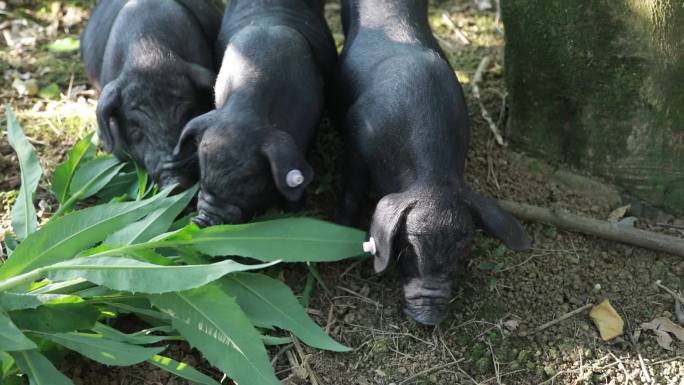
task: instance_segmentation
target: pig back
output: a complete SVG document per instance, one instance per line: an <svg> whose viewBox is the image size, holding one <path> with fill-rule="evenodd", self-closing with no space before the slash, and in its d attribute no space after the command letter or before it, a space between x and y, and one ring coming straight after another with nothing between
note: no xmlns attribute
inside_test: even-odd
<svg viewBox="0 0 684 385"><path fill-rule="evenodd" d="M91 82L99 89L101 88L99 81L102 70L104 55L109 37L112 27L116 20L117 16L128 0L102 0L97 3L92 12L91 17L82 34L80 48L82 60L84 64L86 73Z"/></svg>
<svg viewBox="0 0 684 385"><path fill-rule="evenodd" d="M334 40L323 14L323 4L320 0L298 1L285 1L231 0L228 5L223 21L217 44L217 52L223 53L234 35L247 26L261 25L270 27L275 26L283 26L294 30L301 34L307 41L311 48L318 66L326 78L330 78L333 72L337 58L337 52ZM272 3L279 3L282 5L276 5Z"/></svg>

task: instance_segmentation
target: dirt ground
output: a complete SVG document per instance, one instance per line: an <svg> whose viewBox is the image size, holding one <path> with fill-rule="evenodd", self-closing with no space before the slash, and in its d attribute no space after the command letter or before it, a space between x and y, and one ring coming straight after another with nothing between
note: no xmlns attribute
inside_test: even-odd
<svg viewBox="0 0 684 385"><path fill-rule="evenodd" d="M531 251L516 253L499 248L499 243L480 235L470 259L458 268L457 284L448 319L436 329L420 326L402 314L400 282L395 270L381 276L374 274L370 259L318 266L328 290L318 287L310 304L310 314L337 339L355 349L349 354L335 354L308 349L307 363L321 385L534 384L651 384L684 385L684 342L673 341L672 350L662 348L651 331L640 331L640 325L661 316L673 320L673 299L655 284L656 280L674 290L684 290L684 259L563 231L543 224L525 223L535 245ZM480 85L484 106L501 126L505 116L505 90L503 78L503 26L497 19L496 5L480 11L473 0L432 1L431 22L465 89L470 109L472 139L466 178L473 188L488 195L605 219L615 209L632 202L631 214L639 217L638 226L663 231L656 223L682 225L682 221L630 200L606 186L567 176L565 165L547 164L496 143L472 93L471 80L483 56L493 58ZM53 54L44 45L64 37L77 38L93 1L52 2L0 0L0 67L2 71L0 93L3 102L12 105L30 136L47 170L51 170L73 142L94 128L93 110L95 94L87 84L76 53ZM340 193L340 138L330 125L324 122L312 161L318 176L312 188L308 211L330 218ZM146 365L129 368L108 368L73 357L62 368L78 384L97 385L186 384ZM625 335L604 343L585 311L538 332L537 327L590 303L597 304L608 298L625 322ZM8 229L8 209L18 187L17 166L4 132L0 138L0 200L3 206L0 235ZM290 384L314 383L302 377L303 370L275 348L277 373ZM221 374L202 361L194 350L182 345L173 345L167 353L221 379ZM17 78L26 83L34 78L39 90L56 83L61 95L19 95ZM300 293L305 284L306 270L295 265L286 271L285 279ZM326 8L332 26L340 43L339 5L332 1ZM46 178L37 197L49 205ZM682 237L684 232L674 229L668 234ZM0 124L5 126L4 110Z"/></svg>

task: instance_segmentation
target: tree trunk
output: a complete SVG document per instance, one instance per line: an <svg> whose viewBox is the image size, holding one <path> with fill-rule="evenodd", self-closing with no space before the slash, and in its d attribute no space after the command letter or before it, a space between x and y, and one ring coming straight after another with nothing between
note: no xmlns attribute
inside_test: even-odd
<svg viewBox="0 0 684 385"><path fill-rule="evenodd" d="M684 213L684 5L681 0L626 0L604 1L550 0L503 0L502 11L506 32L506 79L512 102L508 133L513 143L531 152L567 162L612 181L630 194L677 213Z"/></svg>

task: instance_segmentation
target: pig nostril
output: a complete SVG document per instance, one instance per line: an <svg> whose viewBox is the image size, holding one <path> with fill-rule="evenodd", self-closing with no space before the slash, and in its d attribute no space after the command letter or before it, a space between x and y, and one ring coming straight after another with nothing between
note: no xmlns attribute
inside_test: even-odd
<svg viewBox="0 0 684 385"><path fill-rule="evenodd" d="M297 169L292 169L294 170L289 171L286 177L286 181L287 185L291 188L296 188L300 186L304 183L305 178L301 171Z"/></svg>
<svg viewBox="0 0 684 385"><path fill-rule="evenodd" d="M202 210L200 210L199 214L195 217L191 221L196 224L201 228L203 228L210 227L221 223L212 218L212 217Z"/></svg>

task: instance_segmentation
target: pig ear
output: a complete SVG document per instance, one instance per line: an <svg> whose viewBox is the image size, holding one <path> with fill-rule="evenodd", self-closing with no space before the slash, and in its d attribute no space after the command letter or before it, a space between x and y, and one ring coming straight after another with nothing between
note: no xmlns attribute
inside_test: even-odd
<svg viewBox="0 0 684 385"><path fill-rule="evenodd" d="M304 151L298 147L293 138L286 132L279 130L273 130L266 138L261 150L263 155L268 159L276 186L280 193L289 201L294 202L299 200L302 196L305 189L313 179L313 170L306 161L304 155Z"/></svg>
<svg viewBox="0 0 684 385"><path fill-rule="evenodd" d="M194 152L197 143L207 129L213 125L215 120L215 111L211 111L199 116L187 123L182 132L173 154L177 158L189 152Z"/></svg>
<svg viewBox="0 0 684 385"><path fill-rule="evenodd" d="M214 87L216 78L217 76L215 72L208 69L198 64L188 63L188 74L190 78L196 87L200 89L210 90Z"/></svg>
<svg viewBox="0 0 684 385"><path fill-rule="evenodd" d="M98 134L106 151L112 153L120 144L116 142L120 136L118 130L118 124L111 124L114 113L120 106L121 102L121 94L117 80L107 84L103 89L100 96L96 110L96 115L99 129Z"/></svg>
<svg viewBox="0 0 684 385"><path fill-rule="evenodd" d="M415 205L415 200L409 199L401 194L390 194L381 199L377 205L373 216L369 233L372 251L375 257L374 264L375 271L379 273L384 271L388 267L391 257L397 253L394 247L395 242L395 238L400 231L405 222L407 214Z"/></svg>
<svg viewBox="0 0 684 385"><path fill-rule="evenodd" d="M472 191L466 192L467 202L472 211L473 217L478 226L491 236L499 239L511 249L516 250L528 250L531 246L531 240L520 223L510 214L501 208L495 200L484 197Z"/></svg>

